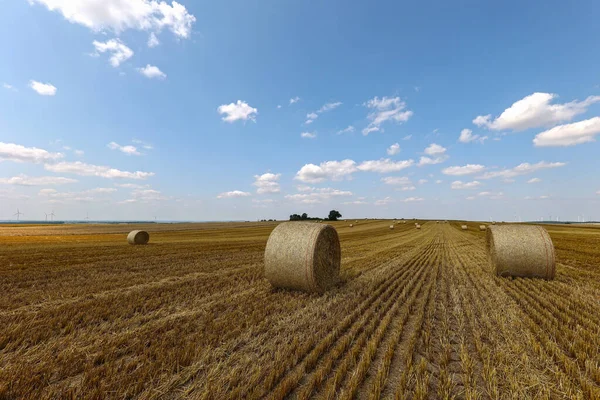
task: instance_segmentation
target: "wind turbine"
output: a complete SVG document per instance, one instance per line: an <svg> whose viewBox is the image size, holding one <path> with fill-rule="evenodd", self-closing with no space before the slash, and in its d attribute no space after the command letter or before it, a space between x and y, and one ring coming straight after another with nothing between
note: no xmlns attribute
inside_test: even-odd
<svg viewBox="0 0 600 400"><path fill-rule="evenodd" d="M53 211L49 214L51 217L51 221L53 221L53 218L55 215Z"/></svg>
<svg viewBox="0 0 600 400"><path fill-rule="evenodd" d="M86 215L85 220L89 222L89 213L86 212Z"/></svg>
<svg viewBox="0 0 600 400"><path fill-rule="evenodd" d="M25 215L18 210L20 209L17 209L17 213L16 213L12 216L17 216L17 221L19 221L20 214L21 215Z"/></svg>
<svg viewBox="0 0 600 400"><path fill-rule="evenodd" d="M45 221L48 221L48 214L44 212L45 216Z"/></svg>

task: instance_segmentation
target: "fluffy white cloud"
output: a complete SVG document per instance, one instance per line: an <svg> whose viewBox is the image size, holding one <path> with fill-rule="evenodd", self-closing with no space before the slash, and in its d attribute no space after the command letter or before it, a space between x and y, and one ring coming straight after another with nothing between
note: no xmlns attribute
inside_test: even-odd
<svg viewBox="0 0 600 400"><path fill-rule="evenodd" d="M77 161L78 162L61 162L53 164L45 164L44 167L46 170L58 173L70 173L82 176L94 176L112 179L112 178L133 179L146 179L155 175L153 172L147 172L137 171L133 172L123 171L105 166L92 165Z"/></svg>
<svg viewBox="0 0 600 400"><path fill-rule="evenodd" d="M440 164L448 159L448 155L445 154L447 149L435 143L431 143L423 152L429 156L422 156L419 161L418 166L431 165Z"/></svg>
<svg viewBox="0 0 600 400"><path fill-rule="evenodd" d="M317 135L316 133L304 132L299 135L303 138L312 139L317 137Z"/></svg>
<svg viewBox="0 0 600 400"><path fill-rule="evenodd" d="M413 111L407 110L405 112L406 104L398 97L391 98L385 97L381 98L375 97L364 104L373 111L367 115L370 121L369 125L362 131L363 135L367 135L372 132L381 131L381 125L387 121L394 121L399 123L406 122L413 115Z"/></svg>
<svg viewBox="0 0 600 400"><path fill-rule="evenodd" d="M375 206L385 206L395 201L390 197L389 196L383 199L377 200L374 203Z"/></svg>
<svg viewBox="0 0 600 400"><path fill-rule="evenodd" d="M137 149L135 146L128 145L126 146L122 146L115 142L111 142L106 146L109 148L113 150L118 150L128 155L141 155L141 154Z"/></svg>
<svg viewBox="0 0 600 400"><path fill-rule="evenodd" d="M22 174L21 175L9 178L0 178L0 184L16 185L21 186L41 186L58 185L74 183L78 182L77 180L63 177L44 176L38 177L30 177L26 175Z"/></svg>
<svg viewBox="0 0 600 400"><path fill-rule="evenodd" d="M393 143L387 150L387 154L391 156L391 155L395 155L399 153L401 149L399 143Z"/></svg>
<svg viewBox="0 0 600 400"><path fill-rule="evenodd" d="M74 201L79 202L91 202L99 199L117 190L113 188L97 188L78 192L59 192L54 189L42 189L38 192L38 196L40 197L49 199L51 203L61 203Z"/></svg>
<svg viewBox="0 0 600 400"><path fill-rule="evenodd" d="M600 117L595 117L590 119L568 124L558 126L540 133L536 135L533 141L534 145L538 147L561 146L570 146L595 141L595 136L600 134Z"/></svg>
<svg viewBox="0 0 600 400"><path fill-rule="evenodd" d="M447 149L435 143L432 143L424 150L425 154L432 156L438 156L445 153Z"/></svg>
<svg viewBox="0 0 600 400"><path fill-rule="evenodd" d="M125 183L123 184L115 184L115 186L123 188L134 189L142 189L147 188L150 186L148 185L143 185L131 183Z"/></svg>
<svg viewBox="0 0 600 400"><path fill-rule="evenodd" d="M454 181L451 185L451 189L456 190L468 189L472 189L481 185L482 184L478 181L466 182L458 181Z"/></svg>
<svg viewBox="0 0 600 400"><path fill-rule="evenodd" d="M470 129L463 129L460 134L459 138L459 142L463 143L467 143L477 141L483 144L486 139L487 141L488 137L489 136L481 136L476 134L474 135Z"/></svg>
<svg viewBox="0 0 600 400"><path fill-rule="evenodd" d="M250 106L245 101L238 100L237 103L231 103L227 105L222 105L218 107L218 113L222 115L224 114L227 115L221 119L227 122L232 123L236 121L241 120L245 121L250 120L255 121L256 114L259 113L257 109Z"/></svg>
<svg viewBox="0 0 600 400"><path fill-rule="evenodd" d="M585 112L590 105L600 101L600 96L591 96L581 102L575 101L562 104L549 104L558 96L555 94L538 92L530 95L516 102L502 113L499 117L492 121L491 115L479 116L474 119L473 123L478 126L496 130L508 130L520 131L532 128L553 125L562 122L571 120L576 116Z"/></svg>
<svg viewBox="0 0 600 400"><path fill-rule="evenodd" d="M402 201L407 203L410 202L420 202L424 200L424 198L418 197L408 197L410 198L406 198Z"/></svg>
<svg viewBox="0 0 600 400"><path fill-rule="evenodd" d="M393 161L389 159L381 159L379 160L371 160L362 162L357 168L362 171L371 172L387 173L400 171L406 168L408 168L414 165L414 160Z"/></svg>
<svg viewBox="0 0 600 400"><path fill-rule="evenodd" d="M306 125L310 124L315 121L314 120L318 118L318 114L311 112L312 113L308 113L306 117L307 119L305 122Z"/></svg>
<svg viewBox="0 0 600 400"><path fill-rule="evenodd" d="M350 133L354 132L355 128L351 125L346 128L337 132L338 136L340 134L348 133Z"/></svg>
<svg viewBox="0 0 600 400"><path fill-rule="evenodd" d="M338 107L344 103L340 102L333 102L331 103L327 103L320 108L320 109L316 112L320 114L325 112L330 111Z"/></svg>
<svg viewBox="0 0 600 400"><path fill-rule="evenodd" d="M237 190L233 190L235 191L224 192L218 195L217 197L218 199L227 198L233 198L246 197L251 196L251 193Z"/></svg>
<svg viewBox="0 0 600 400"><path fill-rule="evenodd" d="M532 184L541 182L541 179L537 178L533 178L527 181L528 184Z"/></svg>
<svg viewBox="0 0 600 400"><path fill-rule="evenodd" d="M382 180L381 181L388 185L402 186L407 187L412 187L413 185L412 181L407 177L384 177L380 179Z"/></svg>
<svg viewBox="0 0 600 400"><path fill-rule="evenodd" d="M417 182L421 185L426 183L429 181L426 179L421 179Z"/></svg>
<svg viewBox="0 0 600 400"><path fill-rule="evenodd" d="M0 160L8 160L18 162L29 162L33 163L52 162L63 158L63 153L51 153L45 150L34 147L27 147L12 143L6 143L0 142Z"/></svg>
<svg viewBox="0 0 600 400"><path fill-rule="evenodd" d="M294 104L300 101L301 99L297 96L295 97L290 99L289 102L290 105Z"/></svg>
<svg viewBox="0 0 600 400"><path fill-rule="evenodd" d="M148 39L147 46L151 48L158 46L160 43L155 33L153 32L151 32Z"/></svg>
<svg viewBox="0 0 600 400"><path fill-rule="evenodd" d="M150 79L155 78L160 79L164 79L168 76L165 73L161 71L158 67L147 64L146 66L141 68L137 68L137 71L141 74Z"/></svg>
<svg viewBox="0 0 600 400"><path fill-rule="evenodd" d="M355 200L357 201L352 201L344 202L341 204L348 205L363 205L368 203L362 200Z"/></svg>
<svg viewBox="0 0 600 400"><path fill-rule="evenodd" d="M15 91L15 92L18 91L15 87L7 83L4 83L2 84L3 88L4 88L8 90Z"/></svg>
<svg viewBox="0 0 600 400"><path fill-rule="evenodd" d="M480 177L480 179L489 179L493 178L500 177L507 179L513 178L517 176L529 174L534 173L540 170L547 169L562 167L567 164L563 162L555 162L551 163L542 161L535 164L525 163L520 164L513 168L496 171L491 171L487 172Z"/></svg>
<svg viewBox="0 0 600 400"><path fill-rule="evenodd" d="M29 87L39 94L39 95L46 96L53 96L57 93L57 88L51 84L49 83L44 83L33 80L32 79L29 83Z"/></svg>
<svg viewBox="0 0 600 400"><path fill-rule="evenodd" d="M261 175L254 175L255 181L253 185L257 187L257 194L280 193L280 188L279 181L281 174L266 173Z"/></svg>
<svg viewBox="0 0 600 400"><path fill-rule="evenodd" d="M436 180L435 182L436 184L440 184L444 182L441 180Z"/></svg>
<svg viewBox="0 0 600 400"><path fill-rule="evenodd" d="M111 31L119 33L128 29L147 31L160 31L165 28L169 30L178 37L188 38L196 18L187 11L186 7L173 0L170 6L166 1L144 0L29 0L30 4L37 3L45 5L49 10L60 12L69 22L83 25L96 32Z"/></svg>
<svg viewBox="0 0 600 400"><path fill-rule="evenodd" d="M93 44L97 52L94 55L107 52L111 53L110 60L109 58L110 63L113 67L117 67L123 62L127 60L133 56L134 52L121 41L121 40L117 38L115 39L111 39L105 42L93 41Z"/></svg>
<svg viewBox="0 0 600 400"><path fill-rule="evenodd" d="M152 150L154 148L151 144L146 142L139 139L134 138L133 140L132 138L132 142L141 145L144 149L148 150Z"/></svg>
<svg viewBox="0 0 600 400"><path fill-rule="evenodd" d="M477 164L468 164L464 166L454 166L443 169L442 173L446 175L460 176L474 174L479 173L485 170L485 166Z"/></svg>
<svg viewBox="0 0 600 400"><path fill-rule="evenodd" d="M345 197L354 195L349 191L345 191L332 188L308 188L311 190L304 192L285 196L286 199L306 204L312 204L321 203L332 198L337 197Z"/></svg>
<svg viewBox="0 0 600 400"><path fill-rule="evenodd" d="M323 162L318 165L312 164L306 164L298 171L294 179L308 183L315 183L322 182L326 180L340 180L348 176L357 171L356 162L349 159L339 161L331 161Z"/></svg>
<svg viewBox="0 0 600 400"><path fill-rule="evenodd" d="M131 195L134 201L144 203L164 200L168 200L169 198L161 194L161 192L157 190L151 189L137 189L132 191Z"/></svg>
<svg viewBox="0 0 600 400"><path fill-rule="evenodd" d="M480 197L486 197L492 200L495 200L503 198L504 193L503 192L499 192L495 193L493 192L486 191L478 193L479 198Z"/></svg>
<svg viewBox="0 0 600 400"><path fill-rule="evenodd" d="M82 150L76 150L78 149L74 150L75 155L79 157L83 156L84 155L84 151Z"/></svg>

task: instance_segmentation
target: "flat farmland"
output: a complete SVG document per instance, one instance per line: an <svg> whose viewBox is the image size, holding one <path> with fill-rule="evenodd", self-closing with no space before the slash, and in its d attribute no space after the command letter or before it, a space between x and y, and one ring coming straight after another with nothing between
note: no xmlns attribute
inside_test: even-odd
<svg viewBox="0 0 600 400"><path fill-rule="evenodd" d="M439 223L422 221L422 230L415 230L413 220L389 230L390 221L360 221L350 229L350 221L334 223L340 235L342 250L341 284L323 295L273 289L263 277L263 253L269 235L277 223L221 223L189 224L0 226L0 399L114 398L141 399L315 398L374 399L600 398L600 227L546 225L557 250L556 280L497 278L488 267L484 233L474 221L465 232L461 222ZM128 246L125 235L132 229L147 229L151 235L149 246Z"/></svg>

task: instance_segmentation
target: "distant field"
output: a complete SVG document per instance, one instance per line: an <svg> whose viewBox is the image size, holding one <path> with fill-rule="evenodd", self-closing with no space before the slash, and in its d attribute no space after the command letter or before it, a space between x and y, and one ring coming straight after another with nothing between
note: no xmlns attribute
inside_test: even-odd
<svg viewBox="0 0 600 400"><path fill-rule="evenodd" d="M171 399L178 398L292 398L404 398L408 399L467 398L600 398L600 226L545 225L555 243L558 261L555 281L496 278L488 268L483 233L478 230L479 223L468 223L469 231L460 230L461 223L422 222L422 230L415 230L413 220L389 230L390 221L361 221L350 229L347 222L336 222L342 245L342 285L322 296L273 289L262 276L264 247L275 223L234 223L111 225L0 226L0 399L115 398ZM129 246L126 241L127 231L146 228L152 235L149 246Z"/></svg>

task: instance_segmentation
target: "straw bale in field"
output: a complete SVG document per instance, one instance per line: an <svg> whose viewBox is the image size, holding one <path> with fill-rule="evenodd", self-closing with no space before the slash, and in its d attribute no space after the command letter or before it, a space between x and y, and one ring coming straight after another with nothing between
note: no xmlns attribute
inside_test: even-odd
<svg viewBox="0 0 600 400"><path fill-rule="evenodd" d="M480 225L479 227L480 231L485 231L487 229L486 225Z"/></svg>
<svg viewBox="0 0 600 400"><path fill-rule="evenodd" d="M350 224L349 227L352 228L353 226L353 224Z"/></svg>
<svg viewBox="0 0 600 400"><path fill-rule="evenodd" d="M462 225L461 228L463 230L468 230L468 226L466 225Z"/></svg>
<svg viewBox="0 0 600 400"><path fill-rule="evenodd" d="M389 229L393 230L394 229L394 225L390 225L389 228Z"/></svg>
<svg viewBox="0 0 600 400"><path fill-rule="evenodd" d="M341 258L341 250L338 234L334 227L328 224L320 225L303 222L287 222L279 225L272 231L267 243L265 253L265 276L273 286L277 287L322 293L333 287L338 281Z"/></svg>
<svg viewBox="0 0 600 400"><path fill-rule="evenodd" d="M149 241L150 236L148 232L141 230L136 230L132 231L128 234L127 239L128 243L134 245L143 245L148 243Z"/></svg>
<svg viewBox="0 0 600 400"><path fill-rule="evenodd" d="M531 225L500 225L488 227L486 237L489 260L493 270L499 276L534 277L553 279L555 275L556 265L555 251L551 238L545 229L539 226Z"/></svg>
<svg viewBox="0 0 600 400"><path fill-rule="evenodd" d="M417 224L416 227L416 229L421 229L421 225Z"/></svg>

